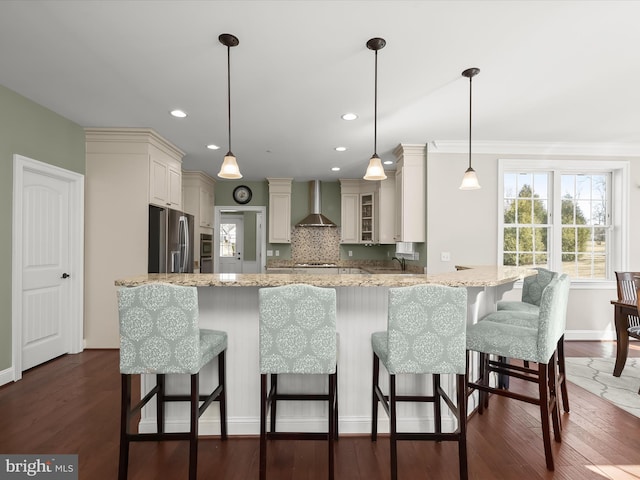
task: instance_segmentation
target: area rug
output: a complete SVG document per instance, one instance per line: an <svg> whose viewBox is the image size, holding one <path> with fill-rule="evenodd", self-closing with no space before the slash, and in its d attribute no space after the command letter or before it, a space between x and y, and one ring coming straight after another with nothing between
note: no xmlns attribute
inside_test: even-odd
<svg viewBox="0 0 640 480"><path fill-rule="evenodd" d="M602 358L572 357L566 359L566 370L567 380L631 413L640 418L640 396L638 392L640 385L640 358L628 358L623 371L620 377L614 377L612 373L615 362L615 358Z"/></svg>

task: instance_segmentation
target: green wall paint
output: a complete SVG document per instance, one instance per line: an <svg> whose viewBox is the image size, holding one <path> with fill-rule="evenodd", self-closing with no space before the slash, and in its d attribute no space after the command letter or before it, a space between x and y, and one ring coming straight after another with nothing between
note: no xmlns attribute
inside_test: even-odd
<svg viewBox="0 0 640 480"><path fill-rule="evenodd" d="M83 128L76 124L0 85L0 222L6 227L0 230L0 272L0 371L10 368L12 363L11 304L12 214L13 178L13 155L18 154L75 172L85 174L85 138Z"/></svg>
<svg viewBox="0 0 640 480"><path fill-rule="evenodd" d="M256 259L256 219L257 215L256 212L244 212L244 252L243 257L245 261L255 261Z"/></svg>

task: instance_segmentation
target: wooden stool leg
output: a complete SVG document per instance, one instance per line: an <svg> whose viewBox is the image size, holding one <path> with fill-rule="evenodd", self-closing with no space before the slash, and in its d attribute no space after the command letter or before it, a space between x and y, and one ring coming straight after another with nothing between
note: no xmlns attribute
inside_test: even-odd
<svg viewBox="0 0 640 480"><path fill-rule="evenodd" d="M199 408L199 374L191 374L191 388L190 411L190 436L189 471L189 480L197 480L197 467L198 445L198 430Z"/></svg>
<svg viewBox="0 0 640 480"><path fill-rule="evenodd" d="M218 357L218 383L222 388L219 399L221 432L221 440L227 440L227 423L226 400L226 376L225 355L225 351L222 351Z"/></svg>
<svg viewBox="0 0 640 480"><path fill-rule="evenodd" d="M457 376L457 406L458 410L457 419L459 427L459 437L458 441L459 457L459 472L460 480L468 480L467 449L466 443L467 417L467 394L466 390L467 386L467 378L466 374L462 374Z"/></svg>
<svg viewBox="0 0 640 480"><path fill-rule="evenodd" d="M373 384L372 393L372 413L371 436L371 440L376 442L377 436L378 405L378 400L376 391L379 386L379 359L377 355L373 352L373 375L372 386Z"/></svg>
<svg viewBox="0 0 640 480"><path fill-rule="evenodd" d="M157 433L164 433L164 407L165 403L164 399L165 393L165 374L157 374L156 379L158 390L156 396L157 416L156 420L157 424Z"/></svg>
<svg viewBox="0 0 640 480"><path fill-rule="evenodd" d="M391 480L397 480L397 440L396 417L396 376L390 373L389 378L389 399L390 421L390 458Z"/></svg>
<svg viewBox="0 0 640 480"><path fill-rule="evenodd" d="M270 389L273 393L270 408L270 432L276 432L276 418L277 400L277 396L278 378L277 374L271 374L271 382Z"/></svg>
<svg viewBox="0 0 640 480"><path fill-rule="evenodd" d="M328 480L334 480L334 442L336 434L335 428L336 422L335 416L336 414L335 408L336 382L337 373L329 374L329 395L328 401L329 405L328 418Z"/></svg>
<svg viewBox="0 0 640 480"><path fill-rule="evenodd" d="M261 402L260 407L260 441L259 464L259 476L260 480L266 480L266 461L267 449L266 432L267 386L267 374L261 374L261 391L260 398Z"/></svg>
<svg viewBox="0 0 640 480"><path fill-rule="evenodd" d="M335 424L334 428L335 440L339 440L339 415L338 404L339 406L338 397L338 383L339 385L338 376L338 367L336 364L335 383L335 393L333 403L334 401L334 418Z"/></svg>
<svg viewBox="0 0 640 480"><path fill-rule="evenodd" d="M129 422L129 413L131 402L131 376L126 374L121 374L121 415L120 438L119 461L119 467L118 480L126 480L128 475L129 442L128 438Z"/></svg>
<svg viewBox="0 0 640 480"><path fill-rule="evenodd" d="M558 391L558 382L556 374L557 358L557 352L554 352L548 365L549 402L551 408L551 412L554 434L554 440L557 442L561 442L561 424Z"/></svg>
<svg viewBox="0 0 640 480"><path fill-rule="evenodd" d="M558 342L557 346L558 360L559 379L562 398L563 410L568 414L570 410L570 407L566 382L566 368L565 364L564 343L564 334Z"/></svg>
<svg viewBox="0 0 640 480"><path fill-rule="evenodd" d="M547 470L553 471L554 467L553 456L551 448L549 418L549 401L547 391L548 393L548 364L540 363L538 365L538 380L540 407L540 413L542 428L544 446Z"/></svg>
<svg viewBox="0 0 640 480"><path fill-rule="evenodd" d="M442 431L441 403L439 390L440 388L440 374L432 374L432 384L434 400L434 409L435 433L441 433Z"/></svg>

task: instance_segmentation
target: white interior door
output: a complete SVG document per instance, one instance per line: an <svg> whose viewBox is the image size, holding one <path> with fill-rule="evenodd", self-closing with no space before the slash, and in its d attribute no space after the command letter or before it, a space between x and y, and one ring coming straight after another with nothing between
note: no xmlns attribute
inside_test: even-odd
<svg viewBox="0 0 640 480"><path fill-rule="evenodd" d="M23 195L23 300L22 304L23 318L22 341L23 370L27 369L68 352L69 327L68 323L69 313L68 289L69 279L69 183L58 179L31 172L25 172Z"/></svg>
<svg viewBox="0 0 640 480"><path fill-rule="evenodd" d="M243 215L225 215L221 216L219 232L219 250L217 254L219 258L220 273L243 273L243 267L244 221Z"/></svg>
<svg viewBox="0 0 640 480"><path fill-rule="evenodd" d="M83 281L82 244L82 231L83 179L81 175L16 155L14 162L14 232L13 265L14 271L13 316L14 380L21 378L21 372L65 353L75 353L82 350L82 285Z"/></svg>

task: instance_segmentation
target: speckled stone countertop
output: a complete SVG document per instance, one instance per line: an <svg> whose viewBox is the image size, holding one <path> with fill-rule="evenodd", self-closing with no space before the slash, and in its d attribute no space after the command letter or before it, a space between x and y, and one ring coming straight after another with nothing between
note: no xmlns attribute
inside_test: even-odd
<svg viewBox="0 0 640 480"><path fill-rule="evenodd" d="M325 275L301 274L145 274L116 280L114 285L130 287L151 283L168 283L176 285L203 287L270 287L301 283L324 287L398 287L429 283L452 286L477 287L488 287L506 284L536 273L532 270L524 268L493 266L472 266L453 272L429 275L419 274L347 274Z"/></svg>

